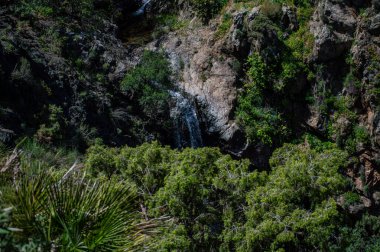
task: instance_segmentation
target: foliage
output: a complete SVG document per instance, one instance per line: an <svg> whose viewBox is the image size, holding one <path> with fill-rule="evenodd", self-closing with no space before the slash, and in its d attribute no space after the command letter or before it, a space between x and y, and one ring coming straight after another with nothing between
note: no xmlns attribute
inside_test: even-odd
<svg viewBox="0 0 380 252"><path fill-rule="evenodd" d="M345 140L346 141L342 140L340 141L344 141L344 145L341 143L344 147L349 153L354 153L362 148L357 145L362 144L365 148L365 146L369 146L370 142L370 139L368 130L363 126L354 125L353 129Z"/></svg>
<svg viewBox="0 0 380 252"><path fill-rule="evenodd" d="M226 5L227 1L225 0L191 0L190 2L194 7L198 16L205 22L206 22L217 14L218 14L221 9Z"/></svg>
<svg viewBox="0 0 380 252"><path fill-rule="evenodd" d="M230 156L222 155L218 149L214 148L186 149L180 152L166 147L161 147L156 141L150 144L146 143L135 148L125 147L119 150L114 158L119 176L137 189L139 200L147 211L147 216L158 218L163 215L173 216L173 222L168 228L162 231L164 239L158 239L156 243L158 249L167 250L207 250L218 247L224 242L228 245L230 238L235 231L233 225L244 215L238 214L245 202L245 194L253 184L262 182L266 173L248 172L248 161L235 161ZM90 161L96 156L95 151L90 153L86 166L91 167ZM110 159L108 163L114 163Z"/></svg>
<svg viewBox="0 0 380 252"><path fill-rule="evenodd" d="M266 144L272 144L274 136L286 135L286 127L283 123L281 116L277 111L269 106L264 99L264 94L267 89L270 88L270 82L268 78L273 72L265 63L259 54L256 53L249 57L248 62L250 66L247 73L251 80L250 84L246 85L245 92L239 97L236 114L238 121L242 124L249 139L253 141L260 141Z"/></svg>
<svg viewBox="0 0 380 252"><path fill-rule="evenodd" d="M170 89L172 85L170 78L171 72L168 61L162 53L150 51L145 51L139 64L130 72L125 76L121 84L122 90L128 94L132 99L136 99L145 116L160 125L166 123L161 119L167 117L169 108L168 100L169 96L168 89Z"/></svg>
<svg viewBox="0 0 380 252"><path fill-rule="evenodd" d="M63 158L64 154L57 153L53 160L45 161L42 155L44 148L29 140L24 141L18 145L21 149L25 146L20 158L20 170L15 179L7 179L9 172L0 174L1 181L6 183L0 187L1 206L12 206L12 218L7 217L3 222L3 214L1 214L1 223L6 223L5 228L0 227L7 236L7 244L0 244L13 251L43 251L47 250L72 251L108 251L136 249L140 246L149 247L149 230L156 227L155 223L141 221L135 199L135 191L125 183L114 180L105 180L100 177L89 178L84 172L75 169L69 173L66 166L62 167L57 160L63 161L68 159ZM9 233L9 226L17 227L16 232ZM45 150L48 159L54 150Z"/></svg>
<svg viewBox="0 0 380 252"><path fill-rule="evenodd" d="M310 134L306 134L305 137L305 143L309 145L311 149L315 150L319 152L336 147L336 144L332 142L324 141L321 140L314 136Z"/></svg>
<svg viewBox="0 0 380 252"><path fill-rule="evenodd" d="M11 230L9 229L10 215L11 209L9 208L7 209L0 209L0 251L8 247L10 242L10 236Z"/></svg>
<svg viewBox="0 0 380 252"><path fill-rule="evenodd" d="M221 24L219 25L217 30L215 34L216 38L221 38L227 33L231 26L233 22L231 14L227 13L226 12L223 16Z"/></svg>
<svg viewBox="0 0 380 252"><path fill-rule="evenodd" d="M155 22L162 27L167 27L172 31L178 30L184 28L187 24L185 20L180 20L178 16L177 15L167 14L163 14L161 15L157 15L159 16L155 17Z"/></svg>
<svg viewBox="0 0 380 252"><path fill-rule="evenodd" d="M311 148L306 145L287 145L276 151L271 159L272 170L268 176L265 172L249 172L247 161L235 161L229 156L223 155L215 148L186 149L182 151L172 150L166 147L161 147L158 143L146 144L135 148L127 147L120 149L115 157L117 171L123 180L134 185L138 192L140 201L148 217L158 217L165 215L173 218L169 227L165 228L155 241L155 248L162 251L175 250L229 250L233 248L241 251L254 250L265 250L305 248L317 248L327 249L326 245L340 223L340 215L333 197L345 191L347 180L339 173L339 169L347 164L347 154L337 149L335 144L325 144L310 136L308 142Z"/></svg>
<svg viewBox="0 0 380 252"><path fill-rule="evenodd" d="M275 151L270 161L272 169L266 184L255 189L248 194L247 221L245 225L245 239L240 245L240 251L263 250L289 250L318 247L322 250L326 250L326 243L332 235L338 220L339 214L333 196L343 190L347 182L337 171L346 164L347 154L335 148L319 152L302 145L293 145L287 144Z"/></svg>
<svg viewBox="0 0 380 252"><path fill-rule="evenodd" d="M173 165L173 158L176 154L178 152L167 147L163 147L157 142L153 142L151 143L144 143L143 145L133 148L129 147L125 147L120 150L119 156L115 157L117 170L121 173L124 178L127 179L136 185L139 189L139 194L145 201L149 195L150 196L157 192L158 189L163 186L165 178L170 170L170 166Z"/></svg>
<svg viewBox="0 0 380 252"><path fill-rule="evenodd" d="M313 142L312 146L321 146L315 149L311 149L305 145L287 145L276 151L271 159L272 172L267 176L265 172L248 172L248 163L234 160L213 148L187 149L180 152L161 147L158 143L146 144L136 148L126 147L121 149L115 157L117 170L124 180L134 184L139 193L142 204L147 210L147 215L153 217L167 215L174 218L171 226L162 232L155 244L157 250L209 250L237 248L243 251L255 249L260 250L286 248L308 248L317 247L327 249L327 242L340 223L340 215L333 197L342 192L347 184L345 179L339 172L339 168L346 166L347 154L337 149L335 145L318 143L317 140L309 137L308 143ZM242 214L244 208L246 215Z"/></svg>
<svg viewBox="0 0 380 252"><path fill-rule="evenodd" d="M293 57L299 62L305 62L310 56L311 55L314 43L314 38L310 31L308 26L304 25L299 28L296 32L292 33L289 37L285 42L291 52ZM306 66L301 66L304 67Z"/></svg>
<svg viewBox="0 0 380 252"><path fill-rule="evenodd" d="M104 172L109 178L116 172L116 164L114 158L116 154L117 156L117 150L114 148L107 148L107 147L103 145L96 144L92 146L87 150L87 156L85 166L90 170L93 172L94 176L96 176L100 173Z"/></svg>
<svg viewBox="0 0 380 252"><path fill-rule="evenodd" d="M360 202L360 196L356 193L352 192L348 191L350 192L347 192L343 194L344 202L344 207L348 208L350 206L356 204Z"/></svg>
<svg viewBox="0 0 380 252"><path fill-rule="evenodd" d="M47 124L42 124L36 134L36 138L41 142L50 143L55 140L63 139L63 135L62 131L65 127L66 123L64 116L63 110L61 107L51 104L48 107L48 111L49 115Z"/></svg>
<svg viewBox="0 0 380 252"><path fill-rule="evenodd" d="M17 6L17 11L23 16L34 16L37 18L42 18L51 16L55 14L63 14L70 15L78 17L84 16L88 16L91 14L93 7L93 0L67 0L63 1L51 0L20 0Z"/></svg>
<svg viewBox="0 0 380 252"><path fill-rule="evenodd" d="M286 139L291 134L289 126L294 119L286 115L290 113L288 104L293 103L302 102L298 95L304 91L299 86L304 86L306 81L313 78L313 73L306 63L311 54L314 41L313 37L309 30L308 24L305 20L310 18L312 5L304 1L292 2L294 1L256 1L256 4L261 4L260 14L256 16L254 20L249 23L248 31L248 36L260 41L267 41L260 50L252 53L248 58L247 62L248 67L246 71L248 82L238 99L238 105L235 116L244 128L246 134L251 141L277 146ZM293 32L286 30L282 26L280 21L281 7L282 4L293 5L297 6L301 17L299 29Z"/></svg>
<svg viewBox="0 0 380 252"><path fill-rule="evenodd" d="M218 150L207 148L193 150L187 149L177 155L175 164L177 165L171 169L170 174L166 177L164 186L157 192L152 201L151 207L154 214L159 214L163 211L168 214L177 218L180 223L184 225L191 241L191 250L208 250L217 249L221 241L219 239L222 231L227 232L227 227L224 227L223 222L226 214L238 207L240 202L244 204L244 199L242 192L246 191L254 181L256 173L247 174L247 164L233 160L228 156L222 156ZM233 220L239 217L234 216Z"/></svg>
<svg viewBox="0 0 380 252"><path fill-rule="evenodd" d="M109 182L100 183L70 178L64 181L51 181L46 174L41 173L35 177L28 178L22 177L17 184L16 195L13 204L15 208L14 222L17 226L22 227L24 235L28 236L32 235L40 239L44 246L58 246L65 251L86 250L95 250L112 251L118 248L124 248L133 243L133 222L136 218L133 213L131 193L127 187Z"/></svg>
<svg viewBox="0 0 380 252"><path fill-rule="evenodd" d="M348 226L344 226L340 228L339 233L337 238L330 246L330 251L340 251L344 250L349 252L360 251L372 252L379 251L380 247L380 221L379 217L366 214L357 221L353 227Z"/></svg>

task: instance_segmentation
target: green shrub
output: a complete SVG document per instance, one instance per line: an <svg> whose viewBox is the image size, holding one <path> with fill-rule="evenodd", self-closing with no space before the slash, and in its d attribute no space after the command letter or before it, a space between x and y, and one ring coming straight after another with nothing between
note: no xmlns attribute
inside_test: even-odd
<svg viewBox="0 0 380 252"><path fill-rule="evenodd" d="M156 124L161 125L166 123L161 119L167 118L169 109L169 95L168 90L172 88L172 84L170 80L171 70L168 61L162 53L149 51L145 51L139 64L130 72L125 76L121 84L122 90L128 94L132 99L136 99L145 116L150 120L155 122Z"/></svg>
<svg viewBox="0 0 380 252"><path fill-rule="evenodd" d="M100 174L98 173L103 173L109 177L110 178L113 174L117 172L115 158L118 153L118 150L114 148L107 148L106 146L97 144L92 146L87 150L86 158L85 167L92 172L96 177Z"/></svg>
<svg viewBox="0 0 380 252"><path fill-rule="evenodd" d="M265 185L253 189L247 196L248 206L246 210L247 221L244 227L245 236L240 245L240 251L283 251L306 250L317 248L323 251L327 250L327 243L331 238L338 223L340 215L333 197L343 190L347 184L346 179L339 173L339 169L347 164L347 154L335 148L321 152L317 152L302 145L293 145L287 144L274 152L270 162L272 170Z"/></svg>
<svg viewBox="0 0 380 252"><path fill-rule="evenodd" d="M231 14L227 13L226 12L223 16L222 22L218 27L217 32L216 30L215 37L218 38L222 38L229 30L233 22Z"/></svg>
<svg viewBox="0 0 380 252"><path fill-rule="evenodd" d="M84 16L88 17L93 11L93 0L67 0L63 1L51 0L22 0L17 3L16 10L23 16L36 16L37 18L41 18L48 17L59 14L67 14L78 17L82 17Z"/></svg>
<svg viewBox="0 0 380 252"><path fill-rule="evenodd" d="M360 200L360 196L356 193L352 192L347 192L343 194L344 200L344 207L348 208L350 206L361 202Z"/></svg>
<svg viewBox="0 0 380 252"><path fill-rule="evenodd" d="M227 1L228 0L190 0L190 2L194 7L198 16L205 22L207 22L217 14L218 14L221 9L226 5Z"/></svg>
<svg viewBox="0 0 380 252"><path fill-rule="evenodd" d="M116 157L116 164L117 168L121 173L123 177L129 181L131 181L143 192L142 197L147 201L147 197L157 192L158 189L163 186L165 178L169 172L173 161L173 157L177 152L167 147L163 147L157 142L150 143L145 143L140 146L134 148L130 147L125 147L120 150L120 154Z"/></svg>
<svg viewBox="0 0 380 252"><path fill-rule="evenodd" d="M307 24L305 25L300 27L296 32L292 33L289 37L285 42L289 49L292 53L292 55L297 61L302 62L306 62L309 58L311 56L314 44L314 38L309 29L308 25Z"/></svg>
<svg viewBox="0 0 380 252"><path fill-rule="evenodd" d="M48 110L49 116L46 124L41 124L36 134L36 138L41 142L46 143L51 143L55 141L55 140L59 140L63 139L64 133L63 131L66 125L66 122L62 108L53 104L48 105Z"/></svg>
<svg viewBox="0 0 380 252"><path fill-rule="evenodd" d="M352 130L350 134L347 136L345 140L340 140L344 142L344 147L348 152L353 154L357 151L358 151L359 144L361 144L365 147L370 145L370 137L368 131L365 127L361 126L355 125Z"/></svg>
<svg viewBox="0 0 380 252"><path fill-rule="evenodd" d="M133 193L126 186L109 182L98 183L84 180L78 180L71 177L63 181L53 181L45 174L41 173L34 177L23 177L18 181L15 193L16 197L13 203L15 210L13 221L15 225L23 228L23 237L37 237L41 242L42 246L49 250L53 247L59 247L64 251L93 250L112 251L122 249L131 248L137 237L134 237L136 231L134 224L138 219L133 210Z"/></svg>
<svg viewBox="0 0 380 252"><path fill-rule="evenodd" d="M285 136L287 131L280 114L274 109L269 106L265 103L265 91L271 88L271 82L270 78L273 74L273 70L265 63L259 54L256 53L248 58L249 67L247 74L252 82L245 86L244 93L239 96L238 101L238 106L236 112L236 118L244 128L247 136L252 142L260 141L266 144L273 144L273 136Z"/></svg>
<svg viewBox="0 0 380 252"><path fill-rule="evenodd" d="M164 213L174 217L178 220L180 224L184 225L187 235L192 241L188 250L195 251L210 251L217 250L222 242L230 243L229 237L234 231L234 226L238 223L242 216L237 213L239 206L244 205L244 196L248 189L254 184L260 182L258 172L248 173L248 161L235 161L229 156L224 156L215 148L200 148L198 149L186 149L176 155L171 165L169 174L165 179L164 184L153 197L150 206L154 215L159 216Z"/></svg>
<svg viewBox="0 0 380 252"><path fill-rule="evenodd" d="M372 216L368 214L364 214L355 224L354 226L344 226L339 228L339 232L337 234L337 238L333 240L330 244L330 250L333 251L350 251L348 252L361 251L372 252L379 251L380 247L380 220L378 216Z"/></svg>
<svg viewBox="0 0 380 252"><path fill-rule="evenodd" d="M335 143L331 142L326 142L321 140L314 136L310 134L306 134L305 137L305 142L310 145L310 148L319 152L321 152L330 149L337 148L337 146Z"/></svg>

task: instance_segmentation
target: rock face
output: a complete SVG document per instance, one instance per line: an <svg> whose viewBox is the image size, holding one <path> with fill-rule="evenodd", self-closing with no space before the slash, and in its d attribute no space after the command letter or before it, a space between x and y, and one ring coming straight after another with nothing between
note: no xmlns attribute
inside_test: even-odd
<svg viewBox="0 0 380 252"><path fill-rule="evenodd" d="M16 136L23 131L25 127L40 128L36 121L43 121L43 118L35 118L37 114L45 113L49 104L54 104L62 110L62 121L59 127L68 134L75 141L83 142L89 136L103 135L112 144L119 144L128 140L122 135L128 127L128 121L131 115L125 113L126 104L124 102L125 98L119 90L119 84L131 63L126 49L116 37L116 26L104 20L102 24L98 24L101 30L89 32L74 21L68 26L56 33L55 28L57 24L51 21L37 20L32 25L24 23L3 9L0 19L0 32L3 36L0 41L1 89L0 94L2 102L1 107L8 116L0 122L0 128L9 141L9 128ZM111 119L116 111L125 115L115 120ZM16 28L23 23L22 29ZM50 119L46 119L46 128ZM93 130L96 124L97 132ZM45 33L52 30L52 34ZM114 94L111 101L110 94ZM44 43L40 42L43 37Z"/></svg>
<svg viewBox="0 0 380 252"><path fill-rule="evenodd" d="M357 190L364 192L373 202L378 202L377 196L380 189L380 168L378 162L380 157L379 126L380 112L378 106L379 102L378 89L380 65L380 38L378 6L378 1L372 1L372 7L370 1L342 1L324 0L319 2L310 25L315 41L311 62L318 64L323 63L330 67L321 74L319 80L334 88L336 93L348 97L355 97L351 109L358 114L358 124L368 130L370 142L365 146L356 146L357 154L361 163L347 174L352 177ZM327 76L346 76L351 69L358 77L357 82L360 87L355 87L349 83L345 86L341 86L342 80ZM344 137L352 125L352 121L344 117L337 119L336 124L340 130L339 135ZM316 128L322 123L321 115L314 113L309 122ZM348 55L352 55L352 62L349 66L343 60ZM364 8L361 13L359 8ZM338 65L340 70L336 69Z"/></svg>
<svg viewBox="0 0 380 252"><path fill-rule="evenodd" d="M237 96L238 71L233 68L234 64L240 64L234 56L222 53L222 43L213 39L213 31L208 27L196 27L185 31L185 34L175 33L171 33L157 41L150 44L148 48L152 50L159 50L162 48L167 54L170 59L173 68L175 72L175 79L178 89L195 99L201 114L204 127L209 135L217 135L223 142L230 142L239 131L236 123L232 121L234 108Z"/></svg>
<svg viewBox="0 0 380 252"><path fill-rule="evenodd" d="M354 33L356 28L357 20L356 21L357 16L354 9L347 6L341 3L327 0L320 1L314 14L311 26L311 31L314 35L315 39L315 44L313 54L313 60L323 62L336 59L349 49L354 39Z"/></svg>

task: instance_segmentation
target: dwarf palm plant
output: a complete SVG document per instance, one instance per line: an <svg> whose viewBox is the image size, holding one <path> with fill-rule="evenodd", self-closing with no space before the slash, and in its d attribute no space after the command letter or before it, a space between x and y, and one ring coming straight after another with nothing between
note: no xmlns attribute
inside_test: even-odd
<svg viewBox="0 0 380 252"><path fill-rule="evenodd" d="M138 227L140 219L134 207L134 193L128 186L111 180L99 182L83 178L71 177L64 181L55 181L49 174L40 173L33 176L24 176L18 180L13 204L15 208L13 221L16 226L23 229L22 237L30 237L40 241L42 246L47 250L58 251L107 251L130 250L145 240Z"/></svg>

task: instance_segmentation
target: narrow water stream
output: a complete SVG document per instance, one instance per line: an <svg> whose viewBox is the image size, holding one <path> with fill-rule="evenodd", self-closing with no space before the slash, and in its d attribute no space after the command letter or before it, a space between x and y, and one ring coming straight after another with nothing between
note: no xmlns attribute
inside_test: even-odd
<svg viewBox="0 0 380 252"><path fill-rule="evenodd" d="M175 136L176 144L177 148L181 148L189 146L193 148L202 147L203 145L201 130L199 124L198 118L195 107L193 106L192 102L179 93L174 91L169 91L172 98L175 102L175 106L172 107L170 115L173 120L175 124Z"/></svg>
<svg viewBox="0 0 380 252"><path fill-rule="evenodd" d="M134 17L137 17L142 16L145 12L145 10L147 6L151 1L152 0L142 0L142 5L139 9L132 13L133 18Z"/></svg>

